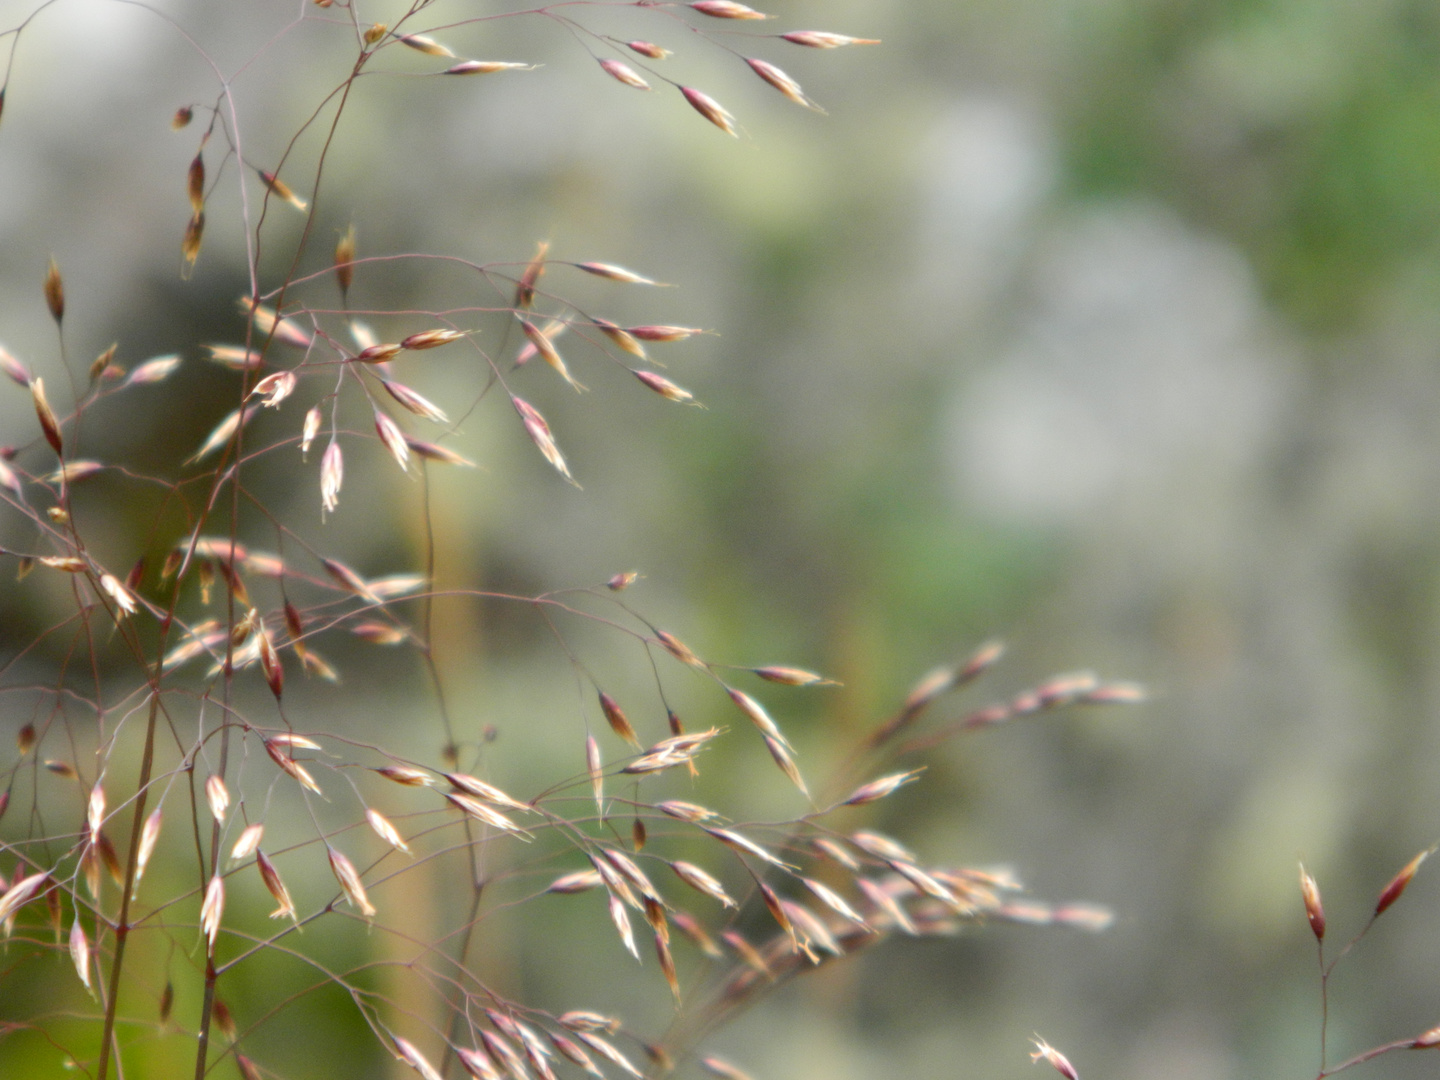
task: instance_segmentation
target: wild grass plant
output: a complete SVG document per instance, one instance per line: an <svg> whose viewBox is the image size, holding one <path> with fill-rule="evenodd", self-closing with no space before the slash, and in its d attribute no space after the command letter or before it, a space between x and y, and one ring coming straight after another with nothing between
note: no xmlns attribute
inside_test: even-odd
<svg viewBox="0 0 1440 1080"><path fill-rule="evenodd" d="M684 306L646 271L536 245L532 253L369 251L338 209L352 198L327 177L354 98L376 79L426 79L440 95L459 81L526 78L532 61L480 51L497 19L540 21L570 41L597 79L672 96L675 107L733 137L742 131L717 96L685 82L688 53L706 48L798 106L817 108L787 70L827 50L876 43L831 31L773 31L769 17L730 0L565 3L508 12L420 2L376 16L354 0L298 4L270 39L302 34L349 72L299 109L305 118L276 152L254 150L239 78L163 6L114 0L140 12L212 72L214 93L160 118L194 149L188 167L151 178L188 201L188 224L173 238L179 276L191 280L219 232L244 258L232 336L151 358L77 339L67 319L83 303L59 258L33 269L33 319L53 323L53 347L0 361L30 411L0 456L6 558L24 590L40 591L60 617L27 629L0 667L0 716L12 747L0 760L0 926L0 1074L277 1077L370 1068L385 1053L424 1077L659 1076L700 1067L721 1078L745 1075L706 1047L718 1028L791 980L897 935L944 937L993 920L1101 929L1110 916L1096 906L1038 902L1009 870L937 865L866 820L872 806L925 779L925 755L947 740L1039 712L1137 700L1135 686L1071 674L976 709L951 702L1001 657L994 643L929 673L821 777L812 774L770 692L830 692L824 675L784 664L740 665L698 654L631 599L638 572L527 594L435 581L434 473L472 470L454 436L480 424L532 446L560 483L581 486L549 402L584 391L589 370L628 372L631 390L680 407L699 403L662 362L702 329L679 322L631 322L574 296L591 279L642 292L667 313ZM502 786L505 750L487 746L487 722L447 706L445 660L433 651L439 600L514 607L552 634L574 700L537 786ZM583 926L584 952L624 950L670 1007L666 1023L635 1022L604 1001L532 1001L521 978L491 969L484 943L519 911L544 906L559 950ZM395 725L429 732L426 758L364 737L307 709L318 687L343 678L352 645L404 649L431 688ZM352 567L334 552L353 495L379 456L414 480L427 557L418 566ZM209 433L169 461L107 435L175 373L199 367L228 389L228 408ZM708 753L721 741L748 742L731 757L789 784L799 811L779 820L710 808ZM0 154L35 28L65 17L65 0L46 0L1 27ZM443 270L472 300L433 308L388 305L416 264ZM374 1038L347 1060L305 1061L305 1046L328 1046L315 1000L356 1019ZM645 694L626 692L575 626L604 630L649 676ZM687 728L673 688L681 679L698 680L729 711L726 725ZM470 389L437 402L414 386L444 364L472 376ZM143 541L111 526L117 500L144 508ZM1040 1040L1034 1056L1073 1076L1065 1057ZM123 186L109 214L126 215Z"/></svg>

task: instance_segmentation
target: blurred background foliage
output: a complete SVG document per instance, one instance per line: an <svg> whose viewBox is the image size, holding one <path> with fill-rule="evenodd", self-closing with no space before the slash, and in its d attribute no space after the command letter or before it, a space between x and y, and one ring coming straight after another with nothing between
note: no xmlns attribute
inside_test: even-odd
<svg viewBox="0 0 1440 1080"><path fill-rule="evenodd" d="M641 292L552 269L546 285L616 322L680 322L716 331L659 353L708 410L671 407L572 343L582 397L530 369L515 384L544 411L585 490L567 488L539 460L502 400L483 399L452 444L483 465L478 477L430 474L438 583L528 594L643 571L630 601L713 661L810 665L844 682L843 689L763 693L817 776L926 670L998 634L1012 651L972 698L1001 697L1053 671L1089 667L1153 687L1144 709L1043 719L954 743L875 820L938 863L1012 864L1038 895L1109 903L1120 921L1102 937L1003 927L940 944L901 942L825 971L746 1017L714 1046L763 1077L1027 1076L1026 1037L1038 1029L1088 1075L1130 1080L1313 1075L1319 1017L1314 961L1295 882L1298 857L1319 877L1337 938L1361 923L1383 881L1440 833L1433 769L1440 756L1440 367L1440 13L1417 0L774 0L779 30L814 27L885 39L883 47L822 54L718 35L784 66L829 113L818 117L787 104L726 55L644 11L581 8L587 24L677 48L664 70L722 100L745 128L731 143L664 89L644 96L609 81L553 21L524 16L444 30L457 54L543 63L540 69L472 81L419 79L435 63L407 53L357 85L333 149L303 272L327 266L332 237L354 222L362 255L426 252L522 263L543 238L558 258L617 261L679 287ZM211 201L206 245L191 281L178 275L193 132L167 129L176 106L214 98L209 69L164 22L135 5L65 0L38 17L15 53L0 140L0 341L63 386L38 283L53 251L71 294L66 343L87 358L117 339L123 364L179 349L186 366L138 407L88 413L86 453L167 477L232 405L236 377L200 359L197 342L237 340L244 265L233 160ZM581 717L594 705L542 624L514 605L444 599L434 645L471 762L522 794L581 769ZM234 80L248 156L267 168L349 63L343 31L296 2L159 2ZM284 447L257 462L251 483L305 539L372 575L423 566L424 494L372 445L352 440L340 512L321 525L315 463ZM1330 1032L1341 1055L1440 1021L1440 886L1423 875L1336 979ZM557 919L544 902L483 944L497 980L559 1006L623 1007L662 1026L667 1008L659 978L615 981L623 958L601 924ZM296 684L293 714L432 759L443 740L415 657L339 640L324 649L345 675L341 691ZM315 998L272 1043L288 1078L384 1069L342 996ZM103 476L77 497L107 559L162 553L183 524L153 528L162 489ZM451 266L417 260L356 276L356 308L434 309L495 301ZM710 755L706 796L756 817L802 810L751 744ZM658 732L651 674L631 647L577 624L565 630L604 683ZM67 610L36 578L0 590L7 661ZM460 416L484 382L475 369L426 359L406 379ZM301 221L279 206L266 222L262 288L279 282ZM704 686L666 677L693 728L735 720ZM0 1044L19 1075L53 1075L49 1047L17 1038ZM4 442L34 436L28 397L0 394ZM1369 1066L1376 1076L1433 1076L1434 1060L1418 1053ZM294 404L253 427L261 441L293 437L303 409ZM63 643L27 656L13 671L41 682ZM320 143L302 137L285 177L304 178ZM428 26L475 16L473 4L438 3ZM506 356L505 324L476 318L487 346ZM382 338L420 328L402 317L376 317ZM0 0L7 29L32 10L27 0ZM232 991L242 1016L269 988Z"/></svg>

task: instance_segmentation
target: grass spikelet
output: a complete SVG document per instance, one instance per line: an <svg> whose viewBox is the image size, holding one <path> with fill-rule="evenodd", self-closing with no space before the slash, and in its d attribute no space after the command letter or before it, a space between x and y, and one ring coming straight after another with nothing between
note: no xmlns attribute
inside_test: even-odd
<svg viewBox="0 0 1440 1080"><path fill-rule="evenodd" d="M612 697L602 691L598 695L599 703L603 714L613 732L625 741L631 744L637 750L641 750L642 746L632 725L623 711Z"/></svg>
<svg viewBox="0 0 1440 1080"><path fill-rule="evenodd" d="M47 399L42 378L34 378L29 385L36 414L45 438L57 455L63 454L63 442L59 422Z"/></svg>
<svg viewBox="0 0 1440 1080"><path fill-rule="evenodd" d="M592 319L593 324L615 343L622 350L641 359L646 359L646 353L643 346L636 337L626 330L611 321L596 317Z"/></svg>
<svg viewBox="0 0 1440 1080"><path fill-rule="evenodd" d="M474 462L457 453L437 444L407 437L407 443L411 450L416 456L425 460L445 464L449 464L472 468L476 467Z"/></svg>
<svg viewBox="0 0 1440 1080"><path fill-rule="evenodd" d="M207 941L209 954L213 954L225 903L225 891L223 878L218 873L210 878L202 905L200 919L202 932Z"/></svg>
<svg viewBox="0 0 1440 1080"><path fill-rule="evenodd" d="M703 332L699 329L687 327L668 325L642 325L629 327L628 332L636 338L643 341L662 342L672 342L685 339Z"/></svg>
<svg viewBox="0 0 1440 1080"><path fill-rule="evenodd" d="M632 372L639 381L650 389L668 400L675 402L697 404L692 393L657 373L637 369Z"/></svg>
<svg viewBox="0 0 1440 1080"><path fill-rule="evenodd" d="M470 795L494 805L523 812L534 812L534 807L512 797L494 785L469 775L456 773L445 773L445 778L453 787Z"/></svg>
<svg viewBox="0 0 1440 1080"><path fill-rule="evenodd" d="M1400 898L1422 864L1437 849L1433 847L1419 853L1396 874L1380 893L1375 909L1373 917L1377 918Z"/></svg>
<svg viewBox="0 0 1440 1080"><path fill-rule="evenodd" d="M807 97L798 83L780 68L763 60L754 58L746 58L746 62L756 75L791 101L811 110L824 113L822 109Z"/></svg>
<svg viewBox="0 0 1440 1080"><path fill-rule="evenodd" d="M1032 1040L1037 1049L1029 1055L1033 1062L1038 1064L1042 1060L1049 1064L1067 1080L1079 1080L1079 1074L1064 1055L1052 1047L1037 1035Z"/></svg>
<svg viewBox="0 0 1440 1080"><path fill-rule="evenodd" d="M188 279L198 258L201 249L205 224L204 212L196 210L187 223L182 239L181 250L184 263L182 276Z"/></svg>
<svg viewBox="0 0 1440 1080"><path fill-rule="evenodd" d="M525 336L543 360L565 379L568 384L578 392L585 391L585 387L573 378L558 351L553 344L549 336L536 327L529 320L521 319L521 327Z"/></svg>
<svg viewBox="0 0 1440 1080"><path fill-rule="evenodd" d="M337 283L341 292L342 300L346 299L353 280L354 267L353 263L356 253L356 235L354 225L351 224L337 242L333 260Z"/></svg>
<svg viewBox="0 0 1440 1080"><path fill-rule="evenodd" d="M428 1060L421 1054L419 1050L406 1040L397 1036L394 1041L398 1059L405 1062L426 1080L441 1080L440 1074Z"/></svg>
<svg viewBox="0 0 1440 1080"><path fill-rule="evenodd" d="M420 351L436 348L449 343L463 339L467 336L464 332L441 328L416 333L408 336L398 344L401 349L412 351ZM368 358L368 362L374 362L372 358Z"/></svg>
<svg viewBox="0 0 1440 1080"><path fill-rule="evenodd" d="M656 44L645 40L630 40L625 43L626 47L638 54L654 60L662 60L673 54L671 51Z"/></svg>
<svg viewBox="0 0 1440 1080"><path fill-rule="evenodd" d="M797 788L808 798L809 792L795 762L792 754L786 744L781 739L765 734L764 741L774 761Z"/></svg>
<svg viewBox="0 0 1440 1080"><path fill-rule="evenodd" d="M613 264L598 262L583 262L574 264L577 268L595 276L630 284L652 285L659 286L659 282L645 277L627 269Z"/></svg>
<svg viewBox="0 0 1440 1080"><path fill-rule="evenodd" d="M598 814L603 818L604 814L604 778L603 761L597 740L591 735L587 735L586 744L586 755L587 767L596 804Z"/></svg>
<svg viewBox="0 0 1440 1080"><path fill-rule="evenodd" d="M915 780L924 769L917 769L906 772L889 775L863 785L842 801L841 805L863 805L884 798L899 788Z"/></svg>
<svg viewBox="0 0 1440 1080"><path fill-rule="evenodd" d="M522 62L510 62L465 60L446 69L443 74L452 75L480 75L512 70L534 70L535 65Z"/></svg>
<svg viewBox="0 0 1440 1080"><path fill-rule="evenodd" d="M127 387L157 383L169 377L181 365L181 357L177 354L167 354L149 359L134 368L126 378L122 386ZM100 356L106 361L101 367L103 371L113 357L115 346Z"/></svg>
<svg viewBox="0 0 1440 1080"><path fill-rule="evenodd" d="M380 775L396 783L406 786L432 786L435 782L431 774L425 771L404 766L384 766L374 770Z"/></svg>
<svg viewBox="0 0 1440 1080"><path fill-rule="evenodd" d="M1318 942L1323 942L1326 928L1326 919L1317 882L1305 869L1302 862L1300 866L1300 887L1308 922Z"/></svg>
<svg viewBox="0 0 1440 1080"><path fill-rule="evenodd" d="M279 906L268 916L273 919L286 917L296 920L296 909L288 891L277 869L263 851L256 848L256 864L266 888Z"/></svg>
<svg viewBox="0 0 1440 1080"><path fill-rule="evenodd" d="M720 882L699 867L689 862L677 860L669 863L671 868L687 885L719 901L724 907L733 908L739 907L724 889Z"/></svg>
<svg viewBox="0 0 1440 1080"><path fill-rule="evenodd" d="M343 453L337 440L332 437L322 457L321 466L320 488L323 513L333 513L338 505L338 497L343 481L343 472L344 468Z"/></svg>
<svg viewBox="0 0 1440 1080"><path fill-rule="evenodd" d="M148 815L143 825L136 857L136 868L134 878L134 885L136 891L154 852L161 832L163 818L161 809L157 808Z"/></svg>
<svg viewBox="0 0 1440 1080"><path fill-rule="evenodd" d="M1 345L0 348L0 371L24 389L30 387L32 377L26 366Z"/></svg>
<svg viewBox="0 0 1440 1080"><path fill-rule="evenodd" d="M565 461L556 444L548 424L540 413L532 406L521 398L511 395L511 400L531 440L550 464L570 483L576 484Z"/></svg>
<svg viewBox="0 0 1440 1080"><path fill-rule="evenodd" d="M264 170L257 170L262 181L265 185L275 196L301 212L306 212L309 208L308 202L299 196L286 184L274 174Z"/></svg>
<svg viewBox="0 0 1440 1080"><path fill-rule="evenodd" d="M593 1031L584 1029L575 1030L576 1037L593 1050L637 1080L643 1080L643 1073L622 1053L606 1040Z"/></svg>
<svg viewBox="0 0 1440 1080"><path fill-rule="evenodd" d="M49 262L43 284L43 291L47 306L52 317L57 324L62 323L65 310L65 296L62 278L55 258L52 256Z"/></svg>
<svg viewBox="0 0 1440 1080"><path fill-rule="evenodd" d="M264 739L263 744L268 754L276 765L307 789L316 794L321 794L320 789L308 771L288 754L284 746L276 743L272 740Z"/></svg>
<svg viewBox="0 0 1440 1080"><path fill-rule="evenodd" d="M229 858L231 865L241 862L256 853L263 837L264 824L256 823L248 826L242 831L232 848Z"/></svg>
<svg viewBox="0 0 1440 1080"><path fill-rule="evenodd" d="M779 858L738 832L723 828L701 825L704 831L734 850L757 857L771 865L789 872L794 872L797 868Z"/></svg>
<svg viewBox="0 0 1440 1080"><path fill-rule="evenodd" d="M202 152L197 154L190 164L187 175L187 192L192 211L195 215L199 215L204 207L204 193L206 173Z"/></svg>
<svg viewBox="0 0 1440 1080"><path fill-rule="evenodd" d="M69 950L72 961L78 975L87 990L92 991L90 968L91 968L91 951L89 942L77 912L69 937Z"/></svg>
<svg viewBox="0 0 1440 1080"><path fill-rule="evenodd" d="M554 880L546 891L552 893L567 895L590 891L601 886L604 882L598 871L590 869L566 874Z"/></svg>
<svg viewBox="0 0 1440 1080"><path fill-rule="evenodd" d="M404 434L393 419L377 408L374 412L375 427L380 440L403 471L408 472L409 462L409 448Z"/></svg>
<svg viewBox="0 0 1440 1080"><path fill-rule="evenodd" d="M501 1080L501 1073L486 1054L480 1051L462 1047L458 1047L455 1051L465 1069L474 1080Z"/></svg>
<svg viewBox="0 0 1440 1080"><path fill-rule="evenodd" d="M112 575L106 573L101 575L100 582L101 589L114 601L122 616L129 616L135 614L137 607L136 601L125 585Z"/></svg>
<svg viewBox="0 0 1440 1080"><path fill-rule="evenodd" d="M731 0L696 0L688 6L698 12L716 18L739 20L761 20L769 18L769 16Z"/></svg>
<svg viewBox="0 0 1440 1080"><path fill-rule="evenodd" d="M469 816L491 827L515 834L528 840L531 835L507 817L491 807L481 800L462 792L446 792L445 798Z"/></svg>
<svg viewBox="0 0 1440 1080"><path fill-rule="evenodd" d="M336 849L327 845L327 853L332 871L350 905L357 910L367 919L375 917L376 910L369 900L358 873L348 858Z"/></svg>
<svg viewBox="0 0 1440 1080"><path fill-rule="evenodd" d="M307 411L303 421L300 447L303 457L308 454L308 450L319 430L322 418L318 407L313 407Z"/></svg>
<svg viewBox="0 0 1440 1080"><path fill-rule="evenodd" d="M231 801L228 789L222 777L217 774L213 774L206 778L204 787L208 805L212 818L217 822L222 823L225 819Z"/></svg>
<svg viewBox="0 0 1440 1080"><path fill-rule="evenodd" d="M830 49L848 46L881 44L880 39L863 39L835 33L820 31L796 31L779 35L782 39L795 44L818 49Z"/></svg>
<svg viewBox="0 0 1440 1080"><path fill-rule="evenodd" d="M313 344L313 337L288 319L279 317L276 312L262 304L252 303L249 297L241 296L238 301L238 305L243 315L252 321L256 331L262 339L273 336L276 340L306 350Z"/></svg>
<svg viewBox="0 0 1440 1080"><path fill-rule="evenodd" d="M544 273L549 246L549 241L542 241L537 244L536 253L518 280L515 299L515 307L521 310L529 310L533 304L536 285Z"/></svg>
<svg viewBox="0 0 1440 1080"><path fill-rule="evenodd" d="M425 35L415 34L397 35L398 40L412 49L428 55L443 58L455 58L456 54L436 40Z"/></svg>
<svg viewBox="0 0 1440 1080"><path fill-rule="evenodd" d="M803 876L799 879L820 901L843 918L869 930L869 924L853 907L833 890L819 881Z"/></svg>
<svg viewBox="0 0 1440 1080"><path fill-rule="evenodd" d="M360 575L348 566L334 559L322 559L322 566L334 581L344 589L372 603L380 603L380 597Z"/></svg>
<svg viewBox="0 0 1440 1080"><path fill-rule="evenodd" d="M598 59L599 64L605 72L618 82L642 90L651 90L650 84L645 80L627 64L617 59L607 58Z"/></svg>
<svg viewBox="0 0 1440 1080"><path fill-rule="evenodd" d="M722 1080L753 1080L749 1075L732 1064L720 1058L711 1056L705 1056L700 1059L700 1063L706 1071Z"/></svg>
<svg viewBox="0 0 1440 1080"><path fill-rule="evenodd" d="M171 129L177 131L182 129L190 124L193 118L193 108L190 106L182 106L176 111L171 120ZM3 91L0 91L0 97L3 97Z"/></svg>
<svg viewBox="0 0 1440 1080"><path fill-rule="evenodd" d="M767 738L771 738L788 748L788 743L768 713L761 704L748 694L730 687L725 687L726 693L735 704Z"/></svg>

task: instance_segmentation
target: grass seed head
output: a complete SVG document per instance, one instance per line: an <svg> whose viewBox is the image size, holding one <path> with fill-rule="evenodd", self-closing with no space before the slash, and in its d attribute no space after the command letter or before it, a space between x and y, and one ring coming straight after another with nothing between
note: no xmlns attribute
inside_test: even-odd
<svg viewBox="0 0 1440 1080"><path fill-rule="evenodd" d="M672 55L671 51L651 42L643 40L632 40L626 42L626 47L638 54L654 60L660 60Z"/></svg>
<svg viewBox="0 0 1440 1080"><path fill-rule="evenodd" d="M1032 1040L1037 1049L1030 1054L1032 1061L1037 1064L1042 1060L1049 1064L1067 1080L1079 1080L1079 1074L1064 1055L1052 1047L1037 1035Z"/></svg>
<svg viewBox="0 0 1440 1080"><path fill-rule="evenodd" d="M271 919L287 917L296 920L296 909L286 887L277 870L265 853L257 848L256 853L256 864L266 888L278 904L277 909L269 914Z"/></svg>
<svg viewBox="0 0 1440 1080"><path fill-rule="evenodd" d="M275 196L302 213L309 210L308 202L299 196L286 184L274 174L264 170L258 170L258 174L265 185Z"/></svg>
<svg viewBox="0 0 1440 1080"><path fill-rule="evenodd" d="M200 214L204 207L204 192L206 171L202 152L197 154L190 164L187 176L187 191L193 214Z"/></svg>
<svg viewBox="0 0 1440 1080"><path fill-rule="evenodd" d="M863 39L835 33L820 31L796 31L779 35L782 39L795 44L818 49L828 49L856 45L872 45L881 43L879 39Z"/></svg>
<svg viewBox="0 0 1440 1080"><path fill-rule="evenodd" d="M688 6L700 13L717 18L740 20L761 20L769 18L769 16L731 0L696 0Z"/></svg>
<svg viewBox="0 0 1440 1080"><path fill-rule="evenodd" d="M600 262L584 262L575 264L577 268L596 276L629 284L656 285L660 283L622 267L612 264Z"/></svg>
<svg viewBox="0 0 1440 1080"><path fill-rule="evenodd" d="M535 65L522 62L510 62L465 60L446 69L444 74L453 75L474 75L487 74L511 70L533 70Z"/></svg>
<svg viewBox="0 0 1440 1080"><path fill-rule="evenodd" d="M65 298L63 282L56 259L52 256L49 262L43 285L43 290L47 306L52 317L58 324L62 322L65 311Z"/></svg>
<svg viewBox="0 0 1440 1080"><path fill-rule="evenodd" d="M1305 869L1302 862L1300 866L1300 888L1307 918L1317 941L1323 941L1326 927L1326 919L1318 886L1315 880Z"/></svg>
<svg viewBox="0 0 1440 1080"><path fill-rule="evenodd" d="M682 403L694 403L694 394L657 373L637 369L632 372L639 381L653 391L670 401Z"/></svg>
<svg viewBox="0 0 1440 1080"><path fill-rule="evenodd" d="M618 59L608 58L602 58L597 61L605 72L617 81L640 90L651 90L650 84L646 81L628 65Z"/></svg>
<svg viewBox="0 0 1440 1080"><path fill-rule="evenodd" d="M633 727L623 711L609 695L601 691L598 695L599 703L606 720L615 734L639 750L643 748Z"/></svg>
<svg viewBox="0 0 1440 1080"><path fill-rule="evenodd" d="M227 814L231 799L228 789L222 777L217 774L213 774L206 778L204 786L208 805L213 819L217 822L223 823Z"/></svg>
<svg viewBox="0 0 1440 1080"><path fill-rule="evenodd" d="M209 954L213 955L216 939L221 921L225 902L224 879L217 873L210 879L201 908L201 929L208 943Z"/></svg>
<svg viewBox="0 0 1440 1080"><path fill-rule="evenodd" d="M264 825L257 823L246 826L233 846L229 857L232 864L238 863L255 854L263 837Z"/></svg>
<svg viewBox="0 0 1440 1080"><path fill-rule="evenodd" d="M763 60L754 58L746 58L746 62L756 75L791 101L804 107L817 111L824 112L805 95L798 82L778 67Z"/></svg>
<svg viewBox="0 0 1440 1080"><path fill-rule="evenodd" d="M376 915L376 910L369 900L358 873L353 865L347 857L332 847L326 847L331 869L350 905L368 919Z"/></svg>
<svg viewBox="0 0 1440 1080"><path fill-rule="evenodd" d="M409 47L424 54L444 58L455 58L456 54L446 47L428 36L417 34L398 35L398 40Z"/></svg>
<svg viewBox="0 0 1440 1080"><path fill-rule="evenodd" d="M1421 852L1402 868L1380 893L1373 917L1377 917L1399 899L1422 864L1436 849L1432 847Z"/></svg>
<svg viewBox="0 0 1440 1080"><path fill-rule="evenodd" d="M63 453L63 443L59 422L47 399L42 378L34 378L29 384L33 402L40 425L47 441L58 456Z"/></svg>
<svg viewBox="0 0 1440 1080"><path fill-rule="evenodd" d="M354 225L351 224L337 242L334 254L334 265L337 281L343 297L347 296L353 280L354 267L353 263L356 253L356 237Z"/></svg>

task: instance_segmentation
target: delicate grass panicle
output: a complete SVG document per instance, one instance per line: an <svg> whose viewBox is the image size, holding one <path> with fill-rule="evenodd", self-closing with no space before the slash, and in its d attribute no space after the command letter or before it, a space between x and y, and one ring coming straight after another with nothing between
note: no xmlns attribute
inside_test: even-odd
<svg viewBox="0 0 1440 1080"><path fill-rule="evenodd" d="M1300 890L1305 913L1316 942L1319 967L1320 1000L1319 1067L1317 1080L1342 1072L1396 1050L1405 1049L1429 1049L1440 1046L1440 1027L1434 1027L1417 1035L1376 1045L1334 1065L1329 1065L1329 982L1336 967L1367 935L1380 917L1399 901L1423 864L1437 849L1438 845L1419 852L1381 889L1369 918L1333 959L1327 961L1325 953L1327 922L1317 882L1301 865L1300 871Z"/></svg>
<svg viewBox="0 0 1440 1080"><path fill-rule="evenodd" d="M186 166L174 177L177 229L163 244L183 277L206 266L205 240L223 232L248 258L232 339L128 361L124 341L103 350L81 381L67 354L84 290L67 295L56 260L34 270L34 317L54 346L21 359L0 348L16 416L35 416L0 452L0 495L20 586L67 597L69 615L0 667L12 751L0 757L0 927L9 944L0 978L0 1075L12 1050L98 1080L124 1076L278 1078L287 1014L310 995L338 991L384 1052L425 1078L640 1077L699 1067L728 1080L747 1074L703 1049L715 1027L789 980L894 936L944 936L990 920L1100 928L1109 917L1093 906L1036 902L1010 874L934 863L865 824L870 807L925 779L920 753L948 738L1048 709L1137 701L1135 686L1067 675L980 710L942 712L942 700L995 664L998 645L926 677L825 782L810 776L782 695L762 703L764 684L832 694L833 680L796 666L720 664L646 621L621 594L641 577L632 570L570 593L506 598L451 583L447 595L520 604L562 635L566 620L587 620L628 642L655 680L645 697L564 646L579 688L568 742L554 744L544 779L511 792L481 777L502 760L444 706L442 662L430 650L434 601L429 564L368 577L326 551L360 471L380 465L410 473L428 516L430 469L472 465L453 445L461 421L531 445L564 481L578 476L542 410L605 364L628 372L662 402L696 404L695 393L651 369L665 349L702 331L671 323L626 324L564 298L584 274L627 293L659 282L612 262L553 257L544 242L529 260L370 252L335 210L353 199L328 187L327 155L347 131L349 94L363 74L403 73L437 95L458 85L432 75L532 78L530 59L462 56L468 20L495 30L491 11L427 22L424 1L369 24L353 2L320 0L257 41L297 31L349 74L295 114L311 116L288 144L252 138L229 81L172 114ZM711 47L797 105L815 107L792 77L756 50L777 55L875 42L825 31L766 32L770 15L728 0L637 1L508 12L562 30L600 65L594 77L639 89L668 84L708 123L738 136L735 118L706 92L678 81L686 71L670 46ZM652 957L679 1018L668 1030L644 1030L620 1017L515 999L476 943L519 904L602 928L598 947ZM402 718L407 733L433 723L433 758L412 761L305 714L316 689L346 673L325 655L341 639L363 649L408 648L435 701ZM145 397L183 368L235 386L218 424L164 469L137 466L96 435L112 397L147 415ZM789 784L800 813L790 821L748 824L707 808L707 754L723 738ZM73 495L101 482L166 493L144 555ZM488 307L428 311L384 309L383 300L421 259L488 295ZM9 56L0 78L31 61L31 30L66 11L64 0L40 0L0 32ZM422 364L481 373L474 389L436 404L408 384ZM683 677L710 691L716 723L688 731L661 685ZM271 463L294 480L301 520L287 520L250 479ZM266 1000L255 967L293 969L310 987ZM432 926L416 931L409 899L445 882ZM626 16L645 37L608 37L585 19ZM54 669L37 677L33 664L60 638L72 642ZM1419 859L1382 896L1377 916L1398 899ZM1064 1057L1040 1041L1037 1055L1075 1080ZM199 68L221 70L184 29ZM170 17L154 9L154 34L173 40ZM362 319L349 302L363 284L368 306ZM1316 890L1311 923L1323 935Z"/></svg>

